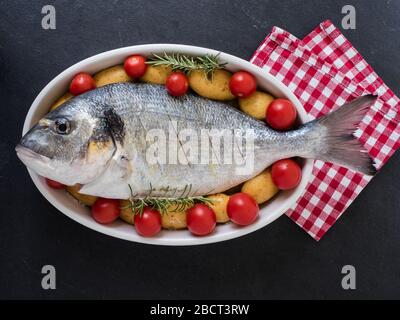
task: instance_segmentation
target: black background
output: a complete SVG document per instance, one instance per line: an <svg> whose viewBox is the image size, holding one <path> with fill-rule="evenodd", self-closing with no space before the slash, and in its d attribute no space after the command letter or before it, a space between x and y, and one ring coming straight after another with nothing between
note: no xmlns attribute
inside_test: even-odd
<svg viewBox="0 0 400 320"><path fill-rule="evenodd" d="M400 298L400 249L399 180L400 156L397 152L322 240L318 244L284 215L274 223L250 235L226 242L196 247L166 247L137 244L112 238L90 230L69 219L50 205L37 191L23 166L15 156L14 147L19 138L26 113L35 96L55 76L69 66L87 57L107 50L135 44L168 42L197 45L216 49L248 59L273 26L279 26L302 38L324 19L330 19L340 28L342 16L341 9L349 1L244 1L238 0L196 1L5 1L0 2L0 167L0 192L1 196L0 231L0 298L140 298L183 299L246 298L250 299L287 298ZM342 31L390 87L399 95L400 1L352 1L357 11L357 29ZM55 265L57 272L57 290L44 291L41 287L41 267L46 264ZM341 288L341 267L346 264L355 265L357 272L357 289L346 291ZM41 29L41 7L46 4L53 4L57 11L57 30Z"/></svg>

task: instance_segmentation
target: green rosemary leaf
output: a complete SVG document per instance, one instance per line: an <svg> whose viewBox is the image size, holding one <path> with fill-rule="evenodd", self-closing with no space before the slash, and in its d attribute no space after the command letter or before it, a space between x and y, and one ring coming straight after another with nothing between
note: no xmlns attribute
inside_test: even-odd
<svg viewBox="0 0 400 320"><path fill-rule="evenodd" d="M150 183L150 189L148 194L143 198L136 198L130 185L129 186L131 196L129 200L130 202L130 207L133 213L136 214L142 215L143 211L146 207L149 207L160 212L162 214L166 214L169 208L173 206L176 211L183 211L197 203L201 203L208 204L212 203L212 200L203 196L190 196L192 188L192 185L185 185L180 196L176 198L170 197L161 197L155 198L151 197L152 192L154 192L154 189ZM166 188L168 193L169 187ZM174 189L174 193L177 191Z"/></svg>
<svg viewBox="0 0 400 320"><path fill-rule="evenodd" d="M226 64L219 61L219 54L213 55L195 56L197 57L181 54L176 53L170 54L164 53L163 55L153 54L146 62L147 64L156 66L160 66L162 65L171 67L174 72L178 70L187 73L189 73L194 70L204 70L208 77L216 69L222 69Z"/></svg>

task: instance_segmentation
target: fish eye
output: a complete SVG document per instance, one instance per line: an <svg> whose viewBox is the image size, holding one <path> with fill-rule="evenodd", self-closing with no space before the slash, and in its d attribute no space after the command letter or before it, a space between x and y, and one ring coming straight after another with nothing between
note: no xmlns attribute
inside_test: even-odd
<svg viewBox="0 0 400 320"><path fill-rule="evenodd" d="M64 135L69 133L70 131L70 125L67 119L63 118L58 118L60 119L56 119L54 123L54 128L57 133L60 134Z"/></svg>

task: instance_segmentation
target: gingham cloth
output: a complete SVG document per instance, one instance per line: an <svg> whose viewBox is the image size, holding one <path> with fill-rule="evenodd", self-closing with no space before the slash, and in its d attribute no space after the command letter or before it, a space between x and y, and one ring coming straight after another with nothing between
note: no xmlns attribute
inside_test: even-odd
<svg viewBox="0 0 400 320"><path fill-rule="evenodd" d="M325 21L302 40L275 26L251 58L251 62L261 67L279 79L295 93L311 118L317 118L330 112L333 108L362 95L370 93L378 95L378 99L364 118L355 134L375 161L377 169L381 168L400 145L400 101L351 44L330 21ZM343 213L372 178L339 166L317 160L314 164L311 179L304 193L293 207L287 212L288 216L318 241Z"/></svg>

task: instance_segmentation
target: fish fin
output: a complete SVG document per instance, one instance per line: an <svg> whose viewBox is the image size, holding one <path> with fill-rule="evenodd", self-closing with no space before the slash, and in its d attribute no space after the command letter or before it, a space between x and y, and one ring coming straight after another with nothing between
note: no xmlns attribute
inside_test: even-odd
<svg viewBox="0 0 400 320"><path fill-rule="evenodd" d="M358 98L350 102L345 104L331 113L313 121L312 123L318 130L318 132L322 132L321 144L317 151L313 156L316 158L327 162L336 163L368 175L374 175L377 171L373 164L373 161L357 138L353 134L356 128L368 111L370 107L376 100L377 96L370 94Z"/></svg>
<svg viewBox="0 0 400 320"><path fill-rule="evenodd" d="M130 197L129 196L129 189L128 180L132 171L129 159L124 155L118 152L117 152L110 161L108 166L104 172L97 178L93 181L89 183L82 186L80 190L81 193L86 194L111 198L120 198L122 194L126 194L126 198Z"/></svg>

